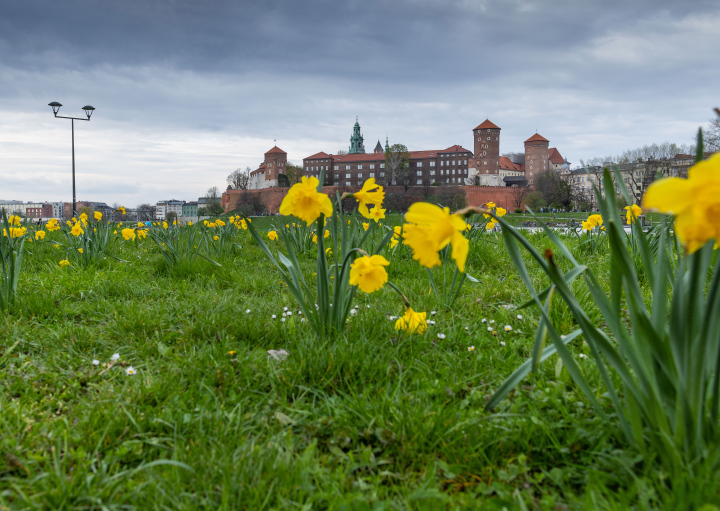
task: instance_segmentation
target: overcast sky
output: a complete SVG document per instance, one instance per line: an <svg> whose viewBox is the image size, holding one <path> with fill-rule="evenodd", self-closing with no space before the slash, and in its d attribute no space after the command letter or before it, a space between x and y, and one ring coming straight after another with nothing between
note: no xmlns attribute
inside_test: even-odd
<svg viewBox="0 0 720 511"><path fill-rule="evenodd" d="M48 102L62 102L61 115L83 116L81 107L90 104L97 109L90 122L74 122L78 199L130 205L172 198L194 201L211 186L226 187L226 176L236 168L256 168L275 141L295 164L315 152L347 150L353 125L358 115L368 152L388 134L391 143L404 143L410 150L441 149L457 143L472 150L472 129L487 117L501 127L501 152L522 150L524 140L537 131L573 163L654 142L692 143L698 127L706 125L714 107L720 106L720 5L719 1L613 0L594 1L454 0L271 0L250 2L213 0L0 0L0 199L71 201L71 121L53 118Z"/></svg>

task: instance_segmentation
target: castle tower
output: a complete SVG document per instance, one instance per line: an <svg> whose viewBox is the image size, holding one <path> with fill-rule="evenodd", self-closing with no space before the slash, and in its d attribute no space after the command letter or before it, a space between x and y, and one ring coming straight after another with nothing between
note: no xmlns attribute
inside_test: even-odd
<svg viewBox="0 0 720 511"><path fill-rule="evenodd" d="M265 153L264 166L265 164L265 187L271 187L278 186L278 175L286 173L287 153L276 146Z"/></svg>
<svg viewBox="0 0 720 511"><path fill-rule="evenodd" d="M382 146L379 140L378 141L376 147L375 145L374 153L383 153L384 151Z"/></svg>
<svg viewBox="0 0 720 511"><path fill-rule="evenodd" d="M499 144L500 128L487 119L473 130L474 148L474 156L477 174L499 174Z"/></svg>
<svg viewBox="0 0 720 511"><path fill-rule="evenodd" d="M549 144L549 140L536 133L524 142L525 150L525 172L526 180L531 186L539 173L548 170L549 166L549 156L548 152Z"/></svg>
<svg viewBox="0 0 720 511"><path fill-rule="evenodd" d="M356 122L354 126L353 133L350 139L350 143L349 154L361 154L365 153L365 150L363 141L363 137L360 132L360 126L356 116Z"/></svg>

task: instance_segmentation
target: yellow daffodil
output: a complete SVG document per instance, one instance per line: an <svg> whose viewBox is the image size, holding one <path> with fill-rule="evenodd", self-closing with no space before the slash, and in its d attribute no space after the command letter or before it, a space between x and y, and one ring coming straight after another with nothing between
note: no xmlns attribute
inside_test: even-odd
<svg viewBox="0 0 720 511"><path fill-rule="evenodd" d="M391 248L395 248L395 245L396 247L398 243L398 239L394 237L390 240L390 246Z"/></svg>
<svg viewBox="0 0 720 511"><path fill-rule="evenodd" d="M409 331L407 332L422 334L427 330L426 312L418 313L414 312L412 308L407 307L405 314L395 322L395 329Z"/></svg>
<svg viewBox="0 0 720 511"><path fill-rule="evenodd" d="M325 229L323 238L328 238L330 234L330 231Z"/></svg>
<svg viewBox="0 0 720 511"><path fill-rule="evenodd" d="M290 228L289 224L286 224L285 228L286 227L288 230Z"/></svg>
<svg viewBox="0 0 720 511"><path fill-rule="evenodd" d="M139 228L143 228L145 226L144 223L140 222L138 222L137 227Z"/></svg>
<svg viewBox="0 0 720 511"><path fill-rule="evenodd" d="M470 224L466 224L466 231L470 231L472 230L472 226Z"/></svg>
<svg viewBox="0 0 720 511"><path fill-rule="evenodd" d="M426 203L412 203L405 216L408 223L404 228L403 237L406 245L410 246L413 251L413 258L417 260L421 266L431 268L442 263L437 253L449 244L453 245L451 257L455 260L459 270L463 272L469 249L469 242L462 234L465 228L466 223L460 215L450 214L449 209Z"/></svg>
<svg viewBox="0 0 720 511"><path fill-rule="evenodd" d="M248 227L247 224L246 220L242 219L238 225L237 223L238 228L242 228L243 230L247 230Z"/></svg>
<svg viewBox="0 0 720 511"><path fill-rule="evenodd" d="M59 264L61 268L62 268L66 267L70 265L70 262L66 259L59 261Z"/></svg>
<svg viewBox="0 0 720 511"><path fill-rule="evenodd" d="M35 233L35 239L37 240L44 239L46 235L46 234L44 231L40 230Z"/></svg>
<svg viewBox="0 0 720 511"><path fill-rule="evenodd" d="M84 253L83 248L79 248L77 249L80 254L83 254Z"/></svg>
<svg viewBox="0 0 720 511"><path fill-rule="evenodd" d="M3 236L7 237L9 235L10 238L18 238L24 235L27 231L28 230L24 227L10 227L9 229L9 233L4 229L3 230Z"/></svg>
<svg viewBox="0 0 720 511"><path fill-rule="evenodd" d="M219 239L219 236L215 235L214 237L213 235L213 240L216 241L220 240Z"/></svg>
<svg viewBox="0 0 720 511"><path fill-rule="evenodd" d="M222 227L226 225L223 221L218 219L215 223L217 224L215 225Z"/></svg>
<svg viewBox="0 0 720 511"><path fill-rule="evenodd" d="M147 231L143 229L140 229L136 231L139 240L140 239L145 239L147 235Z"/></svg>
<svg viewBox="0 0 720 511"><path fill-rule="evenodd" d="M318 238L316 234L312 234L312 239L313 243L317 244L317 242Z"/></svg>
<svg viewBox="0 0 720 511"><path fill-rule="evenodd" d="M633 204L632 206L627 206L623 209L627 210L626 216L626 220L628 224L632 224L639 215L642 214L642 209L637 205Z"/></svg>
<svg viewBox="0 0 720 511"><path fill-rule="evenodd" d="M495 213L497 217L501 217L506 215L507 214L507 210L501 207L496 207L495 209Z"/></svg>
<svg viewBox="0 0 720 511"><path fill-rule="evenodd" d="M187 226L192 226L193 224L193 222L192 221L188 221Z"/></svg>
<svg viewBox="0 0 720 511"><path fill-rule="evenodd" d="M292 215L304 221L309 225L318 219L322 213L326 217L332 216L333 211L333 207L329 197L325 194L318 192L319 182L317 178L303 176L301 182L292 186L283 200L279 209L279 214L287 216Z"/></svg>
<svg viewBox="0 0 720 511"><path fill-rule="evenodd" d="M368 223L363 222L362 225L364 230L367 231L369 227L370 224Z"/></svg>
<svg viewBox="0 0 720 511"><path fill-rule="evenodd" d="M123 215L127 214L126 213L125 207L121 206L116 210L118 211Z"/></svg>
<svg viewBox="0 0 720 511"><path fill-rule="evenodd" d="M376 221L376 224L381 219L385 219L385 212L386 210L381 208L380 206L375 206L370 212L370 218Z"/></svg>
<svg viewBox="0 0 720 511"><path fill-rule="evenodd" d="M98 211L94 212L94 217L96 221L100 221L102 218L102 213Z"/></svg>
<svg viewBox="0 0 720 511"><path fill-rule="evenodd" d="M77 237L84 233L84 231L81 226L80 223L76 223L72 228L71 230L71 234Z"/></svg>
<svg viewBox="0 0 720 511"><path fill-rule="evenodd" d="M497 223L491 220L492 221L487 222L486 226L486 230L491 230L495 228L497 224Z"/></svg>
<svg viewBox="0 0 720 511"><path fill-rule="evenodd" d="M48 221L46 225L46 229L51 232L55 231L59 229L60 229L58 220L56 219L52 219Z"/></svg>
<svg viewBox="0 0 720 511"><path fill-rule="evenodd" d="M352 262L348 284L358 286L360 290L367 293L371 293L382 288L389 278L384 267L390 264L383 256L377 255L371 256L363 256Z"/></svg>
<svg viewBox="0 0 720 511"><path fill-rule="evenodd" d="M130 228L126 228L121 231L122 235L125 240L131 241L135 240L136 236L136 234L135 229Z"/></svg>
<svg viewBox="0 0 720 511"><path fill-rule="evenodd" d="M235 217L234 216L230 216L229 218L229 222L230 224L234 224L235 220Z"/></svg>
<svg viewBox="0 0 720 511"><path fill-rule="evenodd" d="M362 216L369 219L373 218L367 207L370 203L376 208L380 208L384 199L384 195L383 187L376 184L374 178L369 178L363 185L361 190L353 194L353 196L358 202L358 210Z"/></svg>
<svg viewBox="0 0 720 511"><path fill-rule="evenodd" d="M164 221L163 220L162 226L164 229L168 229L168 223Z"/></svg>
<svg viewBox="0 0 720 511"><path fill-rule="evenodd" d="M656 181L648 188L643 200L643 209L647 209L675 215L674 227L679 239L684 245L689 253L695 252L710 240L720 241L720 191L720 151L708 159L697 163L688 170L688 179L676 178L667 178Z"/></svg>
<svg viewBox="0 0 720 511"><path fill-rule="evenodd" d="M496 204L494 202L490 202L486 203L486 209L491 209L496 208Z"/></svg>
<svg viewBox="0 0 720 511"><path fill-rule="evenodd" d="M277 232L273 230L273 231L268 232L268 238L273 241L277 240L278 238Z"/></svg>
<svg viewBox="0 0 720 511"><path fill-rule="evenodd" d="M19 216L15 215L10 215L8 218L8 222L10 226L19 226L21 223L21 219Z"/></svg>
<svg viewBox="0 0 720 511"><path fill-rule="evenodd" d="M401 235L402 231L402 227L400 226L396 226L394 227L393 228L393 237L395 238L399 238Z"/></svg>

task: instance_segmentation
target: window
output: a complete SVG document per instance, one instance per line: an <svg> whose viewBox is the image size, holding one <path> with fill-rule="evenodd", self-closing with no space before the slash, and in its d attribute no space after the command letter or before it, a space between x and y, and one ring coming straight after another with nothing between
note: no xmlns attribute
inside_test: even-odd
<svg viewBox="0 0 720 511"><path fill-rule="evenodd" d="M380 166L381 169L383 169L385 165L384 163L381 163Z"/></svg>
<svg viewBox="0 0 720 511"><path fill-rule="evenodd" d="M464 160L464 165L467 165L468 161L467 163L467 160Z"/></svg>
<svg viewBox="0 0 720 511"><path fill-rule="evenodd" d="M380 172L380 177L384 177L385 175L385 173L384 172Z"/></svg>
<svg viewBox="0 0 720 511"><path fill-rule="evenodd" d="M350 170L351 168L351 166L350 165L346 165L345 168L346 170Z"/></svg>
<svg viewBox="0 0 720 511"><path fill-rule="evenodd" d="M441 160L440 162L440 166L444 166L444 161Z"/></svg>
<svg viewBox="0 0 720 511"><path fill-rule="evenodd" d="M375 177L375 173L374 172L370 172L369 175L370 178L374 178Z"/></svg>
<svg viewBox="0 0 720 511"><path fill-rule="evenodd" d="M487 140L490 140L490 137L487 137Z"/></svg>
<svg viewBox="0 0 720 511"><path fill-rule="evenodd" d="M417 162L417 167L422 167L422 165L423 167L422 162Z"/></svg>
<svg viewBox="0 0 720 511"><path fill-rule="evenodd" d="M418 179L417 182L418 185L421 185L422 183L422 179Z"/></svg>
<svg viewBox="0 0 720 511"><path fill-rule="evenodd" d="M454 183L455 183L455 179L453 176L452 181Z"/></svg>
<svg viewBox="0 0 720 511"><path fill-rule="evenodd" d="M371 170L375 168L375 165L374 164L370 164L369 167Z"/></svg>
<svg viewBox="0 0 720 511"><path fill-rule="evenodd" d="M455 169L452 169L452 173L454 176L456 172Z"/></svg>
<svg viewBox="0 0 720 511"><path fill-rule="evenodd" d="M456 162L454 159L452 162L453 167L455 164L456 166Z"/></svg>
<svg viewBox="0 0 720 511"><path fill-rule="evenodd" d="M496 137L496 140L498 140L498 137Z"/></svg>
<svg viewBox="0 0 720 511"><path fill-rule="evenodd" d="M335 174L335 176L334 176L336 180L339 179L339 174Z"/></svg>
<svg viewBox="0 0 720 511"><path fill-rule="evenodd" d="M485 160L484 165L487 165L487 161L486 162Z"/></svg>
<svg viewBox="0 0 720 511"><path fill-rule="evenodd" d="M483 153L483 157L486 156L486 152L484 150Z"/></svg>
<svg viewBox="0 0 720 511"><path fill-rule="evenodd" d="M444 175L444 169L441 169L440 174L440 175Z"/></svg>
<svg viewBox="0 0 720 511"><path fill-rule="evenodd" d="M431 170L430 173L431 176L434 176L435 175L435 171L433 170Z"/></svg>
<svg viewBox="0 0 720 511"><path fill-rule="evenodd" d="M351 178L351 174L349 173L346 174L346 179Z"/></svg>
<svg viewBox="0 0 720 511"><path fill-rule="evenodd" d="M417 175L420 176L422 176L422 171L417 171Z"/></svg>
<svg viewBox="0 0 720 511"><path fill-rule="evenodd" d="M430 163L429 161L429 166L431 167L435 167L435 161L431 161Z"/></svg>
<svg viewBox="0 0 720 511"><path fill-rule="evenodd" d="M357 168L360 170L362 170L363 167L362 164L359 164Z"/></svg>
<svg viewBox="0 0 720 511"><path fill-rule="evenodd" d="M337 165L335 165L334 168L334 170L339 170L339 166Z"/></svg>

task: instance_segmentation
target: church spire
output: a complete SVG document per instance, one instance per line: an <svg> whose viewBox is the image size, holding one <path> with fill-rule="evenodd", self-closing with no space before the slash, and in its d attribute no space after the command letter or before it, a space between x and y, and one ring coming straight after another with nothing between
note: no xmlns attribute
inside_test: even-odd
<svg viewBox="0 0 720 511"><path fill-rule="evenodd" d="M361 135L359 122L356 116L356 122L353 129L353 134L350 139L350 143L349 154L361 154L365 153L365 150L363 140L363 136Z"/></svg>
<svg viewBox="0 0 720 511"><path fill-rule="evenodd" d="M385 152L389 151L389 148L388 137L386 134L386 141L385 148Z"/></svg>

